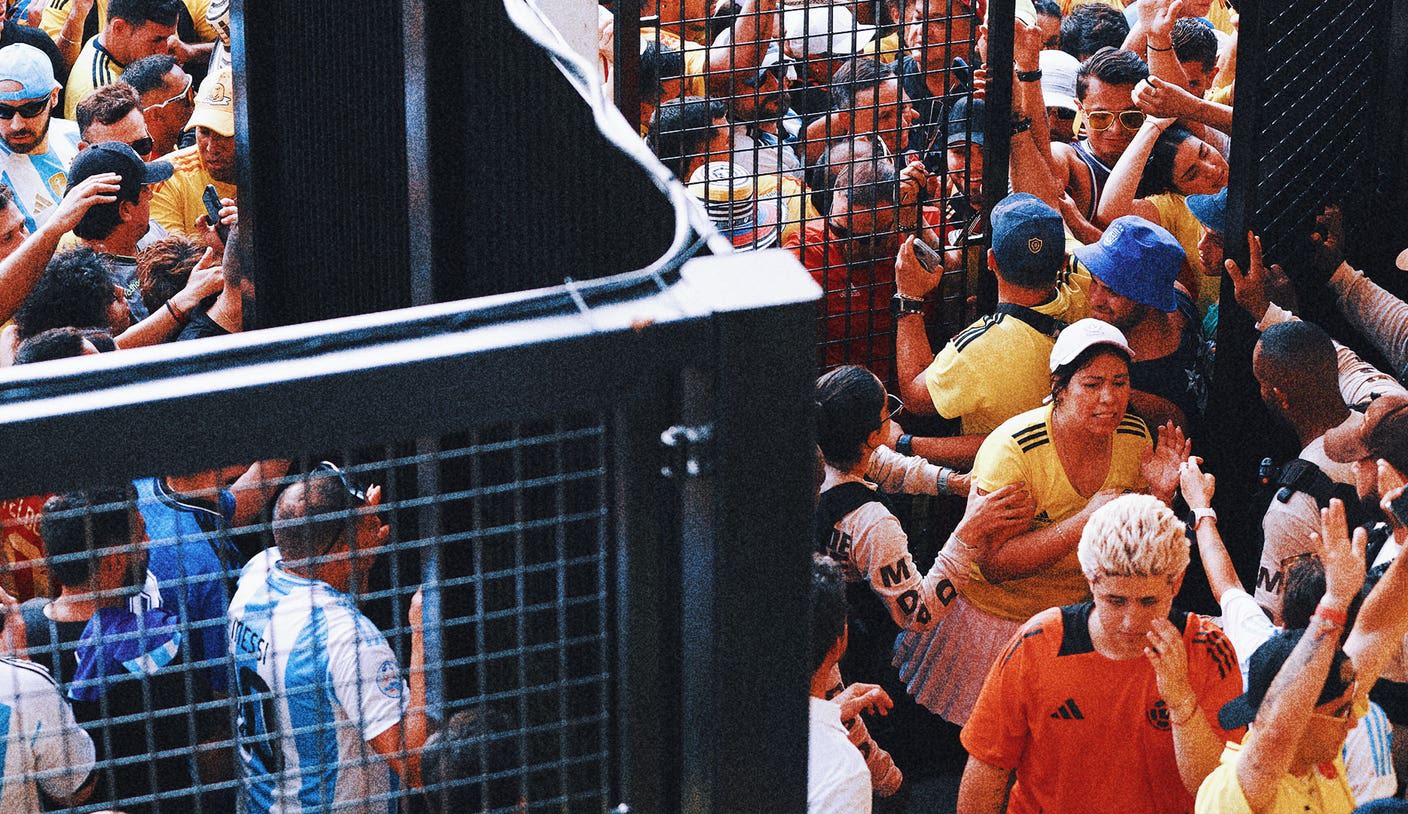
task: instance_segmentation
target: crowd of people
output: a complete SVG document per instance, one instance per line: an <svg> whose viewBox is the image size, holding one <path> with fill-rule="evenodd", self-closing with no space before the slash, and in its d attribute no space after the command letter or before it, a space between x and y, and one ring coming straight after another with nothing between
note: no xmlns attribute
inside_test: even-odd
<svg viewBox="0 0 1408 814"><path fill-rule="evenodd" d="M1393 759L1393 726L1408 724L1408 568L1397 555L1408 539L1408 307L1346 261L1341 212L1319 212L1311 255L1293 283L1251 237L1246 267L1223 257L1238 33L1228 0L1017 0L1011 64L991 64L982 0L647 0L640 5L640 134L739 251L787 249L819 283L815 556L810 579L808 811L901 810L920 762L903 745L922 715L962 727L961 811L1407 811ZM493 709L463 711L437 727L426 714L420 594L403 596L407 664L356 602L388 537L380 488L335 464L272 460L2 502L0 726L5 732L0 812L108 805L127 810L357 811L389 808L407 787L439 788L429 805L461 811L454 779L487 774L498 780L474 791L481 807L525 808ZM254 291L240 263L229 4L221 0L19 0L0 29L0 345L0 365L24 364L238 332L250 322ZM1243 585L1219 533L1214 477L1199 458L1220 313L1243 308L1259 329L1251 366L1265 404L1299 440L1300 454L1269 477L1277 488L1262 517L1258 575ZM1384 373L1295 312L1297 297L1329 297L1388 366ZM965 501L961 519L927 518L942 543L929 557L903 495ZM984 151L995 124L1008 133L1008 191L984 188ZM1215 618L1175 609L1188 570L1200 569L1222 612ZM614 79L613 12L603 9L602 78ZM997 71L1011 84L1011 110L987 102ZM1217 302L1227 274L1237 302ZM239 532L268 518L268 537Z"/></svg>
<svg viewBox="0 0 1408 814"><path fill-rule="evenodd" d="M421 593L397 585L394 626L410 644L407 664L356 602L389 535L379 485L363 485L355 469L274 460L146 478L112 487L0 500L0 601L5 607L0 663L0 811L15 814L87 806L88 810L297 812L394 810L408 788L426 788L430 811L457 811L472 798L519 807L519 784L487 744L502 739L511 726L490 708L460 711L436 727L426 721ZM21 0L7 4L0 35L0 366L26 364L240 332L249 325L254 289L240 268L235 146L235 71L230 56L230 3L222 0ZM500 776L469 790L460 780L494 772Z"/></svg>
<svg viewBox="0 0 1408 814"><path fill-rule="evenodd" d="M1333 206L1305 215L1317 225L1295 279L1264 259L1255 234L1246 265L1224 257L1238 34L1236 9L1225 0L1017 0L1009 65L987 60L993 36L982 0L655 0L641 4L640 133L738 250L789 249L823 289L818 318L816 561L813 566L808 811L904 810L909 776L931 769L936 757L907 743L935 717L962 728L960 811L1187 812L1404 810L1391 731L1408 720L1403 700L1408 612L1398 551L1408 539L1408 389L1408 307L1345 260L1343 213ZM1267 475L1275 497L1255 507L1265 539L1228 541L1261 555L1255 584L1243 585L1219 534L1212 475L1195 452L1205 437L1217 324L1230 308L1243 308L1257 327L1251 367L1266 406L1298 440L1299 456ZM1295 312L1297 298L1330 298L1387 367L1386 374ZM995 130L1009 133L1007 191L984 188L984 142ZM1174 607L1190 567L1222 608L1215 618ZM966 499L962 520L947 525L908 494ZM988 100L999 71L1011 90L1010 111ZM608 68L612 30L603 25L603 63ZM1229 275L1237 302L1217 301Z"/></svg>

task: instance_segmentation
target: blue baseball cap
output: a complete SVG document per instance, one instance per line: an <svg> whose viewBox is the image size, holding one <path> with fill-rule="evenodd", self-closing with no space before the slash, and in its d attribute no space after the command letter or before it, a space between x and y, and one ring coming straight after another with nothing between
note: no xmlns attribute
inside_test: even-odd
<svg viewBox="0 0 1408 814"><path fill-rule="evenodd" d="M1225 187L1215 194L1187 196L1186 203L1189 209L1202 225L1211 231L1219 235L1226 235L1226 215L1228 188Z"/></svg>
<svg viewBox="0 0 1408 814"><path fill-rule="evenodd" d="M1062 218L1058 212L1032 194L1026 193L1013 193L994 205L991 215L992 245L998 268L1004 278L1019 285L1033 285L1035 281L1053 281L1065 257L1065 236Z"/></svg>
<svg viewBox="0 0 1408 814"><path fill-rule="evenodd" d="M1185 258L1185 252L1175 237L1165 229L1138 216L1124 216L1112 221L1098 242L1075 249L1072 253L1091 273L1117 295L1166 312L1174 312L1177 308L1174 284Z"/></svg>
<svg viewBox="0 0 1408 814"><path fill-rule="evenodd" d="M19 83L19 89L0 90L0 101L7 102L38 99L48 95L55 89L61 87L54 77L52 63L42 50L28 44L16 43L0 49L0 86L10 83Z"/></svg>
<svg viewBox="0 0 1408 814"><path fill-rule="evenodd" d="M980 147L984 145L985 104L983 100L964 96L955 103L948 113L946 124L946 147L951 148L970 142Z"/></svg>

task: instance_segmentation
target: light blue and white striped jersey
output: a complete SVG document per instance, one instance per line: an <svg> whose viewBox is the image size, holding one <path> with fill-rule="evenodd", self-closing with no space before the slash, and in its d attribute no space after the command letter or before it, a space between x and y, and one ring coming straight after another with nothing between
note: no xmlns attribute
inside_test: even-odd
<svg viewBox="0 0 1408 814"><path fill-rule="evenodd" d="M380 631L356 607L352 598L325 583L289 573L277 561L276 548L246 564L229 611L229 643L235 666L240 708L239 735L244 775L242 811L260 814L301 814L305 812L395 812L397 780L389 765L367 742L401 722L407 693L395 656Z"/></svg>
<svg viewBox="0 0 1408 814"><path fill-rule="evenodd" d="M69 167L78 150L79 131L75 122L51 116L46 151L42 153L14 153L0 140L0 181L13 191L16 205L25 218L28 229L32 232L52 214L52 208L62 197L67 184Z"/></svg>
<svg viewBox="0 0 1408 814"><path fill-rule="evenodd" d="M0 765L5 770L0 782L0 812L37 812L41 810L36 785L42 786L48 794L62 798L70 796L82 786L94 766L94 747L89 735L77 725L70 707L46 669L34 662L0 657Z"/></svg>

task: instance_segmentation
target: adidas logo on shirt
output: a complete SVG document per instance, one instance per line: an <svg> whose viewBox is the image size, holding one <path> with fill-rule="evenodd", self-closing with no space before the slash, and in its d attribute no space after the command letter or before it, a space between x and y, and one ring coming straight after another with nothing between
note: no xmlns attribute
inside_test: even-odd
<svg viewBox="0 0 1408 814"><path fill-rule="evenodd" d="M1084 716L1074 699L1068 699L1054 712L1049 716L1054 719L1077 720L1083 720Z"/></svg>

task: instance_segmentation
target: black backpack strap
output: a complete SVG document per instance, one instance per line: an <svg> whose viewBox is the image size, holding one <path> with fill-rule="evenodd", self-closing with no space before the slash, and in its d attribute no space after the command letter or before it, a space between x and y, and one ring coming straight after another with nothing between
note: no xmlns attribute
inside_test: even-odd
<svg viewBox="0 0 1408 814"><path fill-rule="evenodd" d="M1338 498L1344 503L1348 523L1351 529L1365 521L1355 486L1334 481L1315 464L1299 457L1286 463L1282 468L1277 481L1278 489L1274 498L1285 504L1296 491L1304 492L1313 498L1320 509L1328 508L1331 499Z"/></svg>
<svg viewBox="0 0 1408 814"><path fill-rule="evenodd" d="M814 537L817 551L824 554L828 553L830 543L836 524L847 515L869 502L878 502L889 508L888 502L878 492L859 482L849 481L835 486L820 494L814 516Z"/></svg>
<svg viewBox="0 0 1408 814"><path fill-rule="evenodd" d="M995 313L1013 316L1031 327L1038 332L1053 339L1066 327L1066 323L1051 316L1040 313L1028 307L1012 303L1004 302L997 305Z"/></svg>

